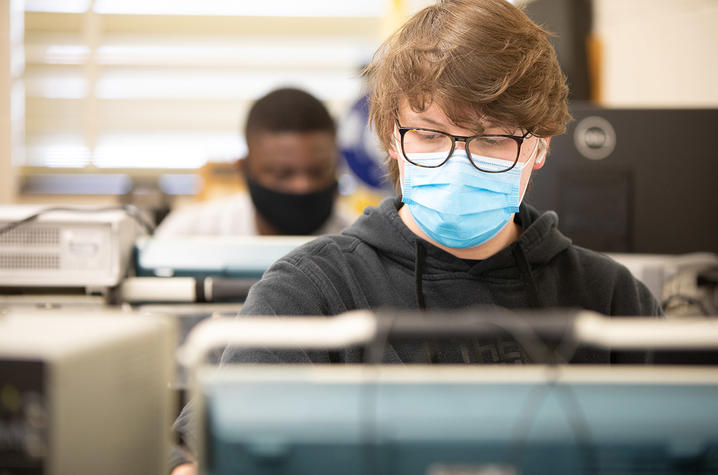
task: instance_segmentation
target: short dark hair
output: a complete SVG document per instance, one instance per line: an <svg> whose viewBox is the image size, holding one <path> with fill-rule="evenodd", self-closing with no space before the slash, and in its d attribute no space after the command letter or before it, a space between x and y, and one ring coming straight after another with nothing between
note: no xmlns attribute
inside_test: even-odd
<svg viewBox="0 0 718 475"><path fill-rule="evenodd" d="M325 105L312 95L302 90L294 88L282 88L274 90L257 100L251 107L247 117L245 128L245 135L248 140L250 136L259 132L303 132L325 131L335 134L335 124Z"/></svg>

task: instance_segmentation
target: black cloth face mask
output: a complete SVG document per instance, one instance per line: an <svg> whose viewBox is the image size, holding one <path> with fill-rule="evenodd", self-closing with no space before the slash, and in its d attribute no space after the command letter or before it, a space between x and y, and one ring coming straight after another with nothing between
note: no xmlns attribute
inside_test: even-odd
<svg viewBox="0 0 718 475"><path fill-rule="evenodd" d="M333 208L337 184L336 180L325 188L315 192L298 194L280 192L266 188L251 178L246 177L248 187L251 199L258 213L281 234L294 235L309 235L318 230L331 214Z"/></svg>

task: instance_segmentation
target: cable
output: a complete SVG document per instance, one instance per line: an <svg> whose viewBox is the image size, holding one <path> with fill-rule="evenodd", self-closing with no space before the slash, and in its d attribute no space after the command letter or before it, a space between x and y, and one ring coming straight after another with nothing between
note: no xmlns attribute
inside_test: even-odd
<svg viewBox="0 0 718 475"><path fill-rule="evenodd" d="M145 231L148 235L152 235L155 230L155 226L149 221L145 219L142 215L141 211L137 206L130 204L124 204L118 208L123 210L132 218L139 224L143 227Z"/></svg>
<svg viewBox="0 0 718 475"><path fill-rule="evenodd" d="M582 411L576 395L572 388L558 383L558 364L566 364L572 359L580 344L570 332L564 332L556 351L552 351L547 344L540 339L533 328L525 320L517 318L489 317L483 315L474 322L479 325L491 325L506 331L525 351L529 359L535 363L549 363L545 384L533 388L529 395L513 430L513 443L509 451L509 458L516 462L514 466L520 466L526 447L527 438L532 425L547 396L555 390L562 403L562 407L580 450L584 473L596 473L599 469L598 459L595 445L588 421ZM376 443L377 418L376 409L376 385L365 387L363 408L366 415L363 426L366 460L365 470L369 473L374 473L377 466L376 455L370 442ZM364 361L375 365L381 363L396 317L393 313L386 324L379 326L376 338L367 346ZM373 394L368 394L371 389Z"/></svg>
<svg viewBox="0 0 718 475"><path fill-rule="evenodd" d="M515 443L510 451L510 459L520 461L516 466L520 466L520 462L526 447L526 440L533 422L548 394L553 390L557 390L563 401L563 408L581 451L585 473L593 473L598 471L598 460L596 456L596 450L589 424L580 408L575 392L569 386L558 384L558 364L567 364L573 357L579 346L579 342L568 332L564 333L557 350L552 352L546 343L539 338L534 329L523 320L513 318L512 323L520 323L520 329L524 331L521 340L511 326L507 325L503 322L491 322L509 332L526 351L528 356L541 354L542 358L537 360L535 356L531 359L538 363L543 359L548 365L545 384L533 388L513 430ZM553 352L553 359L547 358Z"/></svg>
<svg viewBox="0 0 718 475"><path fill-rule="evenodd" d="M555 363L555 353L551 351L547 344L542 341L528 323L522 319L516 318L511 318L506 321L498 321L493 319L486 322L499 328L509 333L524 350L531 361L535 363L551 364Z"/></svg>
<svg viewBox="0 0 718 475"><path fill-rule="evenodd" d="M526 446L526 440L534 420L548 395L553 391L557 391L563 402L562 407L576 439L577 444L581 450L581 456L585 473L594 473L598 471L598 463L595 446L588 422L580 407L578 400L572 388L558 383L558 364L568 364L579 347L579 342L569 334L565 333L560 342L557 350L553 352L553 361L546 359L548 365L545 384L533 388L513 430L515 443L509 452L511 460L518 461L515 465L520 466ZM510 332L519 343L530 353L526 345L533 347L532 353L537 354L537 348L541 348L541 352L544 356L551 354L549 347L541 341L530 326L526 325L526 337L522 342L508 326L500 325Z"/></svg>
<svg viewBox="0 0 718 475"><path fill-rule="evenodd" d="M581 343L575 336L574 331L566 331L558 345L556 352L559 356L562 363L569 364L580 347Z"/></svg>
<svg viewBox="0 0 718 475"><path fill-rule="evenodd" d="M572 387L558 383L558 366L553 364L547 368L546 381L543 385L534 386L529 394L513 429L513 443L507 456L514 466L521 467L523 456L526 449L528 436L534 421L549 394L554 390L562 400L561 406L574 435L577 444L580 449L583 462L584 473L599 473L599 466L596 446L590 429L590 425L583 412Z"/></svg>
<svg viewBox="0 0 718 475"><path fill-rule="evenodd" d="M154 231L154 226L142 217L138 208L133 205L122 205L120 206L114 206L94 208L55 207L51 207L45 208L27 217L17 221L12 222L0 228L0 235L5 234L19 227L34 221L42 215L53 212L97 213L120 210L124 212L142 226L147 234L151 235Z"/></svg>
<svg viewBox="0 0 718 475"><path fill-rule="evenodd" d="M598 462L595 445L588 422L581 409L574 391L568 386L558 384L557 379L558 375L557 364L566 364L573 357L579 346L578 342L567 332L563 335L557 351L551 351L547 344L540 339L533 328L524 319L514 318L497 320L494 318L480 322L494 325L508 332L526 352L528 357L536 363L543 362L549 365L545 385L535 387L527 400L525 408L514 429L514 438L516 442L510 451L511 459L521 461L526 445L526 439L534 419L548 394L553 390L557 390L563 401L562 406L580 449L585 473L595 473L598 469Z"/></svg>
<svg viewBox="0 0 718 475"><path fill-rule="evenodd" d="M359 416L362 423L360 427L360 439L362 443L364 472L368 475L379 473L379 468L376 449L378 444L377 435L377 391L378 381L372 379L363 383L360 398L360 412ZM388 339L396 319L396 315L392 314L388 317L388 323L384 325L381 324L385 319L378 319L376 337L364 348L362 357L364 366L376 367L382 362L384 353L387 347Z"/></svg>
<svg viewBox="0 0 718 475"><path fill-rule="evenodd" d="M584 473L599 473L599 466L595 443L590 429L590 425L581 409L578 399L573 389L569 386L558 383L558 367L553 365L548 368L545 384L533 387L529 394L513 429L513 444L509 450L508 458L514 466L521 467L523 456L526 449L528 436L536 416L550 393L555 390L563 402L561 406L574 435L578 446L581 451Z"/></svg>

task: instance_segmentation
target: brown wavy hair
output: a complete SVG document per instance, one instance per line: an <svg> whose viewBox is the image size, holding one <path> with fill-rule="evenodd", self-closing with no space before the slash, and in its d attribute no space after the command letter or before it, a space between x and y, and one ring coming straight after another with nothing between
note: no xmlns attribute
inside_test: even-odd
<svg viewBox="0 0 718 475"><path fill-rule="evenodd" d="M440 0L434 5L425 8L414 15L381 45L364 71L370 89L370 105L369 120L386 150L393 146L392 134L400 103L404 99L414 111L422 112L435 101L453 123L470 129L477 129L480 120L488 120L495 126L527 130L540 137L549 137L563 133L570 118L567 108L568 87L549 39L550 34L530 20L523 11L504 0ZM389 177L397 187L399 176L397 161L387 158Z"/></svg>

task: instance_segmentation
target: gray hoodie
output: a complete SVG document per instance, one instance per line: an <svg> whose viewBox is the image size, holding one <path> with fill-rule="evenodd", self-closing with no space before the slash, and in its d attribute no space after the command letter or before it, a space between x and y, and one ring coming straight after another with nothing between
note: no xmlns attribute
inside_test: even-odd
<svg viewBox="0 0 718 475"><path fill-rule="evenodd" d="M575 246L558 229L558 216L553 212L540 213L524 203L514 219L525 229L517 242L487 259L478 261L460 259L418 237L404 225L397 211L401 204L398 198L387 198L377 208L369 207L355 223L340 234L320 237L297 249L275 263L252 289L241 311L245 315L333 315L353 309L397 308L402 309L443 309L464 308L476 305L494 305L506 308L538 308L571 307L592 310L602 314L627 316L660 314L659 306L646 287L634 278L627 269L604 255Z"/></svg>
<svg viewBox="0 0 718 475"><path fill-rule="evenodd" d="M460 259L418 237L404 225L397 211L401 204L398 198L388 198L377 207L366 208L363 216L339 235L320 237L295 250L275 263L252 288L240 313L246 315L334 315L354 309L390 310L394 309L434 311L480 307L511 309L551 309L564 308L587 309L606 315L630 316L662 314L659 305L645 286L634 278L626 268L604 255L575 246L558 229L558 216L553 212L539 213L528 205L523 204L514 219L525 229L516 242L489 258L479 261ZM399 348L390 346L384 358L385 362L481 362L485 363L528 362L526 352L514 341L477 341L469 351L450 341L431 349L406 343ZM274 352L226 350L222 361L265 362L291 361L338 362L358 362L361 358L361 352L347 351L334 355L324 352ZM582 351L575 355L574 362L609 363L608 352Z"/></svg>

